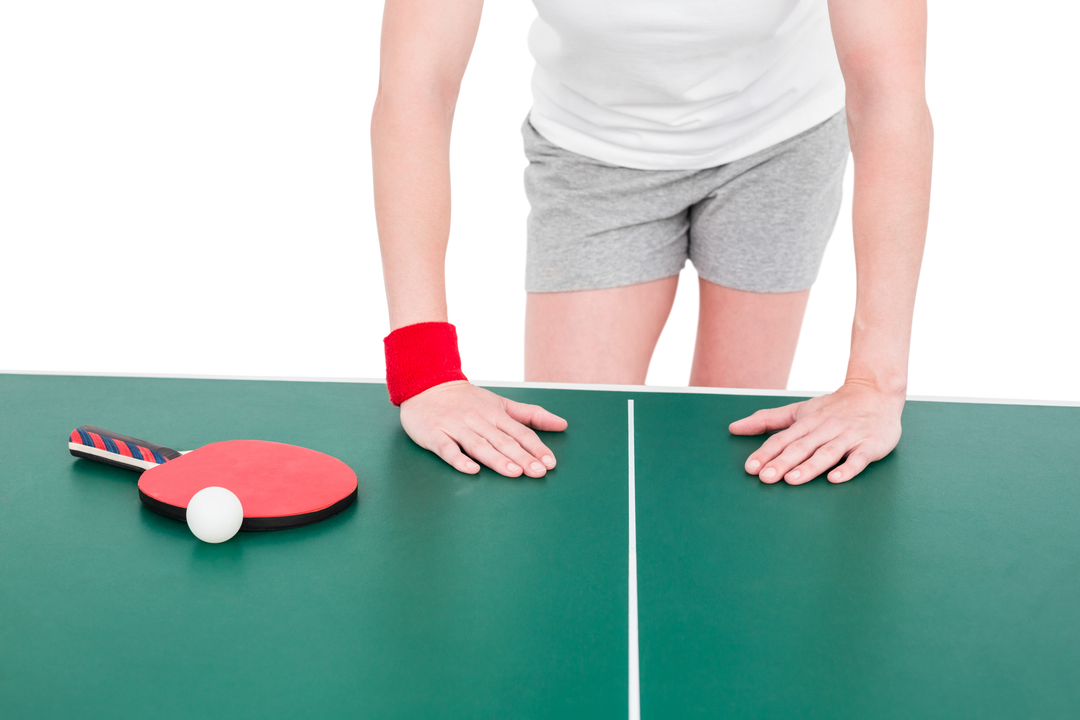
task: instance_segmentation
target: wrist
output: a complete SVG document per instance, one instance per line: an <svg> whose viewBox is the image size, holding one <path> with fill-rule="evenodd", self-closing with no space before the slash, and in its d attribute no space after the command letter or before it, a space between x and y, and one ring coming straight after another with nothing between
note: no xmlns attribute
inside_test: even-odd
<svg viewBox="0 0 1080 720"><path fill-rule="evenodd" d="M907 390L906 376L881 377L867 374L853 374L849 372L843 385L869 389L884 397L902 400L906 398Z"/></svg>
<svg viewBox="0 0 1080 720"><path fill-rule="evenodd" d="M424 322L397 328L384 339L388 391L392 404L397 405L435 386L450 382L467 380L462 371L455 326L445 322Z"/></svg>

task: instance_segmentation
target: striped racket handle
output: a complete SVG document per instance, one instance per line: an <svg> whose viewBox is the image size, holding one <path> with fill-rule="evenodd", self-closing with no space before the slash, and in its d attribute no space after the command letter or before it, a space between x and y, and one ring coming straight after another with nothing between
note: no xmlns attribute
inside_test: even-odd
<svg viewBox="0 0 1080 720"><path fill-rule="evenodd" d="M74 456L140 472L179 457L181 453L175 450L139 439L123 435L90 425L84 425L72 431L69 437L69 451Z"/></svg>

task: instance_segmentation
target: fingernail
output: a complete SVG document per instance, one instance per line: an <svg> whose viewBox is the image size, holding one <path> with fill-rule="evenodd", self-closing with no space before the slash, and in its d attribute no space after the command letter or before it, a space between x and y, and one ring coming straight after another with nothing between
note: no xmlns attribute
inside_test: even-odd
<svg viewBox="0 0 1080 720"><path fill-rule="evenodd" d="M756 460L750 460L746 465L747 470L751 472L756 471L760 466L760 462Z"/></svg>
<svg viewBox="0 0 1080 720"><path fill-rule="evenodd" d="M517 473L523 471L521 467L513 463L509 463L507 466L507 470L512 473Z"/></svg>
<svg viewBox="0 0 1080 720"><path fill-rule="evenodd" d="M555 460L551 455L546 455L542 457L542 462L549 468L553 468L555 464Z"/></svg>
<svg viewBox="0 0 1080 720"><path fill-rule="evenodd" d="M798 480L801 475L801 471L795 470L788 474L786 479L791 481Z"/></svg>
<svg viewBox="0 0 1080 720"><path fill-rule="evenodd" d="M533 462L530 466L532 472L537 473L541 473L545 472L545 467L538 462Z"/></svg>
<svg viewBox="0 0 1080 720"><path fill-rule="evenodd" d="M767 480L772 479L776 474L776 470L773 468L768 468L761 472L760 477Z"/></svg>
<svg viewBox="0 0 1080 720"><path fill-rule="evenodd" d="M829 479L833 481L838 481L842 479L842 473L838 471L835 471L829 475Z"/></svg>
<svg viewBox="0 0 1080 720"><path fill-rule="evenodd" d="M470 471L474 471L479 469L479 466L475 463L470 461L466 465L466 469Z"/></svg>

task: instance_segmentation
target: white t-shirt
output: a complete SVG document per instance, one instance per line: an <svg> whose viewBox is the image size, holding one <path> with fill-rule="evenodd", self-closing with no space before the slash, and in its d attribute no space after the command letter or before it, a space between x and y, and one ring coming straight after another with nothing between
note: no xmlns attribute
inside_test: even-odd
<svg viewBox="0 0 1080 720"><path fill-rule="evenodd" d="M844 85L834 47L825 0L534 0L539 16L530 29L529 48L537 62L532 81L534 104L529 118L537 131L551 142L573 152L624 167L665 170L714 167L747 156L796 135L828 119L844 107Z"/></svg>

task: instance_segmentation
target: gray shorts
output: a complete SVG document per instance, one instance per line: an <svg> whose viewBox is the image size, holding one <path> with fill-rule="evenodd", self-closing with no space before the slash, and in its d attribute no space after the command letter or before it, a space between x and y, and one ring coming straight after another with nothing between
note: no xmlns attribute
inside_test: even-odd
<svg viewBox="0 0 1080 720"><path fill-rule="evenodd" d="M787 292L807 289L813 284L838 215L849 148L844 110L823 123L749 157L710 169L663 171L623 168L569 152L545 140L526 119L522 128L526 155L530 163L525 172L525 188L530 205L526 275L527 292L573 291L616 287L651 281L678 274L689 257L701 278L726 287L757 292Z"/></svg>

